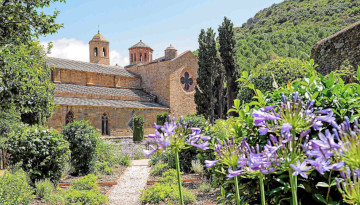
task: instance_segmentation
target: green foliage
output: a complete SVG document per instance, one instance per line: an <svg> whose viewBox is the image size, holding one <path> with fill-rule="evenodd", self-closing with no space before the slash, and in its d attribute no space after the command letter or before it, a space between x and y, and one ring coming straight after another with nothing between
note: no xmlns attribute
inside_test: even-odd
<svg viewBox="0 0 360 205"><path fill-rule="evenodd" d="M175 202L179 203L179 189L177 185L177 181L176 170L172 169L170 169L170 170L164 173L163 174L161 179L160 177L160 182L156 183L151 187L147 189L142 191L141 197L141 201L144 203L154 203L167 202L172 203L170 202ZM183 188L184 202L185 204L189 204L194 202L196 200L196 196L189 190L185 188Z"/></svg>
<svg viewBox="0 0 360 205"><path fill-rule="evenodd" d="M121 165L125 166L129 166L131 164L130 159L130 157L126 155L122 155L124 156L120 156L119 159L118 163Z"/></svg>
<svg viewBox="0 0 360 205"><path fill-rule="evenodd" d="M97 178L94 174L90 174L75 181L71 184L69 189L61 193L65 197L66 204L85 205L90 204L99 205L108 203L108 199L106 195L104 195L100 194L100 190L98 189Z"/></svg>
<svg viewBox="0 0 360 205"><path fill-rule="evenodd" d="M236 43L234 33L233 24L228 18L224 17L223 23L219 26L218 30L219 34L219 51L221 58L221 62L223 66L225 71L227 102L227 106L228 108L232 107L233 101L235 99L237 91L237 86L235 82L237 78L236 66L235 57L235 45ZM222 98L218 100L223 100Z"/></svg>
<svg viewBox="0 0 360 205"><path fill-rule="evenodd" d="M216 48L215 33L210 27L206 32L202 29L198 39L199 44L198 63L199 66L198 71L198 76L196 80L197 84L195 88L195 92L194 99L197 106L197 114L203 115L211 121L215 118L215 110L218 111L219 109L215 106L218 105L219 91L218 85L220 85L220 77L219 72L221 68Z"/></svg>
<svg viewBox="0 0 360 205"><path fill-rule="evenodd" d="M29 185L28 181L28 177L24 171L20 170L15 170L12 172L7 172L2 176L0 176L0 204L7 205L16 205L20 204L27 205L29 204L33 197L33 188Z"/></svg>
<svg viewBox="0 0 360 205"><path fill-rule="evenodd" d="M61 175L65 168L69 159L70 150L68 142L55 130L51 128L50 129L40 126L20 126L16 131L13 136L8 139L8 152L10 155L9 160L11 164L22 163L21 167L28 173L32 182L42 179L48 178L55 182L60 179Z"/></svg>
<svg viewBox="0 0 360 205"><path fill-rule="evenodd" d="M211 188L211 184L205 181L205 182L200 183L199 187L198 188L199 191L205 193L210 192L212 187Z"/></svg>
<svg viewBox="0 0 360 205"><path fill-rule="evenodd" d="M91 166L93 161L96 157L96 150L99 138L99 132L87 122L83 121L74 121L70 123L63 127L63 132L64 138L70 143L71 157L71 166L75 169L73 174L77 175L80 174L88 174L91 170Z"/></svg>
<svg viewBox="0 0 360 205"><path fill-rule="evenodd" d="M83 190L90 190L94 189L98 187L97 180L96 182L97 178L94 174L90 174L83 177L78 180L74 181L71 185L71 188L82 191Z"/></svg>
<svg viewBox="0 0 360 205"><path fill-rule="evenodd" d="M142 141L144 138L144 120L143 116L134 116L133 119L133 141L136 142Z"/></svg>
<svg viewBox="0 0 360 205"><path fill-rule="evenodd" d="M52 194L45 199L47 200L45 200L47 205L60 205L65 204L65 200L63 195L61 194Z"/></svg>
<svg viewBox="0 0 360 205"><path fill-rule="evenodd" d="M36 194L40 199L48 199L52 194L55 189L54 184L48 179L44 179L46 180L42 180L35 182L35 186Z"/></svg>
<svg viewBox="0 0 360 205"><path fill-rule="evenodd" d="M150 164L150 166L154 166L154 165L163 163L168 165L169 168L175 168L176 166L175 161L175 157L173 153L171 152L163 152L161 153L155 153L150 156L149 166ZM181 164L181 159L180 162Z"/></svg>
<svg viewBox="0 0 360 205"><path fill-rule="evenodd" d="M107 141L104 139L99 138L97 142L96 150L95 155L91 163L90 171L91 173L100 174L105 174L109 175L113 173L113 171L111 167L115 165L115 164L119 164L123 157L122 155L118 154L119 150L119 148L117 145Z"/></svg>
<svg viewBox="0 0 360 205"><path fill-rule="evenodd" d="M192 170L197 174L202 175L204 170L204 168L200 161L201 160L193 160L191 163Z"/></svg>
<svg viewBox="0 0 360 205"><path fill-rule="evenodd" d="M285 1L281 3L272 5L271 7L261 10L240 27L235 28L235 37L237 41L236 48L236 55L237 63L240 67L238 72L254 70L257 66L272 59L276 56L298 58L304 60L310 60L310 55L313 45L320 40L359 20L360 18L359 12L360 2L349 0L336 1L332 0L319 0L315 1L307 0L295 0L293 1Z"/></svg>
<svg viewBox="0 0 360 205"><path fill-rule="evenodd" d="M238 97L241 102L249 103L254 95L254 87L264 93L267 91L271 91L280 86L287 83L297 79L302 79L306 74L306 65L308 65L308 61L303 61L295 58L291 58L276 58L266 63L258 65L255 71L248 77L247 81L243 82L241 89L239 92Z"/></svg>
<svg viewBox="0 0 360 205"><path fill-rule="evenodd" d="M168 164L156 164L152 170L151 170L150 174L154 176L160 176L171 167L168 166Z"/></svg>
<svg viewBox="0 0 360 205"><path fill-rule="evenodd" d="M165 125L163 124L167 121L169 114L166 112L158 114L157 113L157 117L156 124L159 125Z"/></svg>

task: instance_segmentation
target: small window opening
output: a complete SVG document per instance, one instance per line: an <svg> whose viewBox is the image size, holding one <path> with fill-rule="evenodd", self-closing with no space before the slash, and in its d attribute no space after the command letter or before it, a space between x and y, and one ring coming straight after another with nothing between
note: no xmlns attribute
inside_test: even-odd
<svg viewBox="0 0 360 205"><path fill-rule="evenodd" d="M98 56L98 49L96 48L94 48L94 56Z"/></svg>
<svg viewBox="0 0 360 205"><path fill-rule="evenodd" d="M70 111L66 114L65 119L65 125L67 125L69 123L73 122L74 118L73 112L71 111Z"/></svg>
<svg viewBox="0 0 360 205"><path fill-rule="evenodd" d="M133 54L131 54L131 58L130 61L132 64L133 60Z"/></svg>
<svg viewBox="0 0 360 205"><path fill-rule="evenodd" d="M140 53L140 62L142 62L143 58L142 60L142 55Z"/></svg>
<svg viewBox="0 0 360 205"><path fill-rule="evenodd" d="M104 47L103 49L103 55L105 58L106 55L106 51Z"/></svg>
<svg viewBox="0 0 360 205"><path fill-rule="evenodd" d="M109 119L106 113L104 113L101 118L101 127L102 135L110 135L109 123Z"/></svg>
<svg viewBox="0 0 360 205"><path fill-rule="evenodd" d="M147 56L148 55L144 54L144 61L147 61Z"/></svg>
<svg viewBox="0 0 360 205"><path fill-rule="evenodd" d="M134 54L134 60L136 63L136 54Z"/></svg>

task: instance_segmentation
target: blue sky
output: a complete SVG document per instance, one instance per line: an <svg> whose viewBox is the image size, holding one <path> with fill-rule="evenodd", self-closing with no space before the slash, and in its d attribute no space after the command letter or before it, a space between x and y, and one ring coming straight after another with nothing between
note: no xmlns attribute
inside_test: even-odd
<svg viewBox="0 0 360 205"><path fill-rule="evenodd" d="M117 63L123 66L127 64L128 52L128 48L139 41L140 39L154 49L154 58L162 56L165 48L171 44L178 49L179 53L188 50L195 50L198 46L197 39L201 29L211 27L216 30L221 23L225 15L232 20L235 26L240 26L249 18L254 16L256 12L273 4L281 2L282 0L182 0L175 1L171 0L67 0L67 3L55 3L51 8L45 9L45 12L50 12L57 8L60 12L56 22L63 23L64 27L56 34L40 38L42 42L54 41L54 47L51 55L64 58L87 61L88 57L87 42L97 33L98 25L100 26L100 31L110 42L110 49L111 65Z"/></svg>

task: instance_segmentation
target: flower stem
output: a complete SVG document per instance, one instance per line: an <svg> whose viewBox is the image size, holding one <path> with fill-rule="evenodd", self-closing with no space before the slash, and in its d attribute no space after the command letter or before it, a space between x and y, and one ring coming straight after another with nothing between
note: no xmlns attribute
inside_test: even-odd
<svg viewBox="0 0 360 205"><path fill-rule="evenodd" d="M182 189L181 180L180 173L180 169L179 158L178 151L175 151L176 168L177 173L178 185L179 190L180 198L181 205L185 205L184 204Z"/></svg>
<svg viewBox="0 0 360 205"><path fill-rule="evenodd" d="M327 203L328 205L330 192L331 188L331 184L330 186L331 182L332 170L331 170L329 174L328 189L327 195L326 198L326 205Z"/></svg>
<svg viewBox="0 0 360 205"><path fill-rule="evenodd" d="M291 170L289 170L289 176L291 188L292 194L292 205L298 205L297 194L297 176L293 176L293 171Z"/></svg>
<svg viewBox="0 0 360 205"><path fill-rule="evenodd" d="M240 205L240 196L239 191L238 180L238 176L233 177L235 178L235 185L236 197L236 201L237 205Z"/></svg>
<svg viewBox="0 0 360 205"><path fill-rule="evenodd" d="M261 205L265 205L265 197L264 182L264 177L261 175L259 178L260 182L260 186L261 200Z"/></svg>

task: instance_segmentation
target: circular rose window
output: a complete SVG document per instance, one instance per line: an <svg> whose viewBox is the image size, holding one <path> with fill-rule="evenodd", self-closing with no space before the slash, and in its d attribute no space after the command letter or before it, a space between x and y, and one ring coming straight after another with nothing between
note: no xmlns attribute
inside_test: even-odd
<svg viewBox="0 0 360 205"><path fill-rule="evenodd" d="M193 91L195 86L194 85L195 83L193 77L189 71L185 70L184 71L183 70L181 74L180 81L181 85L184 91L189 92Z"/></svg>

